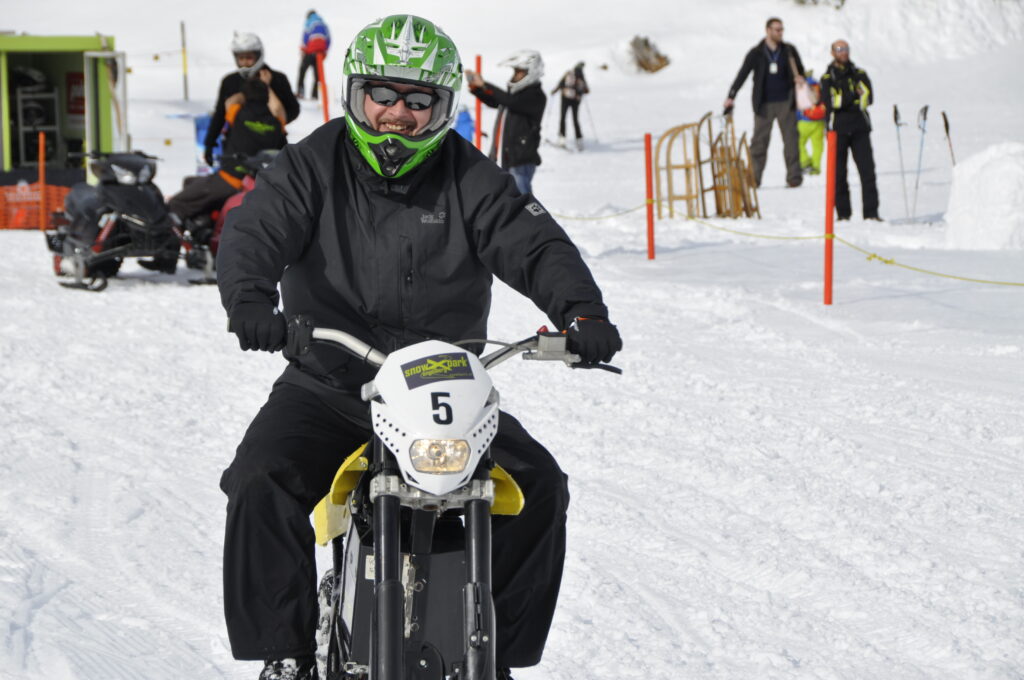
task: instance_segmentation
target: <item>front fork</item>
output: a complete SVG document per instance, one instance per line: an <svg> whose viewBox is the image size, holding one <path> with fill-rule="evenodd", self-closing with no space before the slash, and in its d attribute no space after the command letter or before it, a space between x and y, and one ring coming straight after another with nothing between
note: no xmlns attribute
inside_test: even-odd
<svg viewBox="0 0 1024 680"><path fill-rule="evenodd" d="M465 502L465 514L467 583L463 590L464 602L464 622L463 627L466 652L464 667L465 680L495 680L495 617L491 587L492 578L491 559L491 509L488 501L477 499Z"/></svg>
<svg viewBox="0 0 1024 680"><path fill-rule="evenodd" d="M404 634L405 590L401 580L400 524L401 508L400 500L397 495L381 494L373 500L375 599L372 624L373 632L370 653L370 680L405 680L405 641ZM463 589L463 628L465 654L458 680L495 680L495 633L496 623L491 589L492 575L491 561L492 547L491 506L486 499L475 499L464 502L466 544L465 549L467 583ZM374 437L374 460L379 472L387 474L400 474L382 442ZM478 475L485 479L489 476L486 464L481 466Z"/></svg>
<svg viewBox="0 0 1024 680"><path fill-rule="evenodd" d="M397 495L381 494L373 500L375 604L373 614L373 631L370 653L371 680L402 680L404 675L404 589L400 578L402 558L400 550L400 500ZM385 474L399 474L392 457L388 454L379 438L374 437L374 461L379 471Z"/></svg>

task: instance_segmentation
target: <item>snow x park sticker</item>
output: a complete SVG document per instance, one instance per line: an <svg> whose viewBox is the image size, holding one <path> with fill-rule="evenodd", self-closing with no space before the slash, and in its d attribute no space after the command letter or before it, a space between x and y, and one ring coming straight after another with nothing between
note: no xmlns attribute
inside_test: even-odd
<svg viewBox="0 0 1024 680"><path fill-rule="evenodd" d="M401 369L409 390L436 382L448 380L465 379L473 380L474 376L466 353L450 353L448 354L440 354L416 360L402 365Z"/></svg>

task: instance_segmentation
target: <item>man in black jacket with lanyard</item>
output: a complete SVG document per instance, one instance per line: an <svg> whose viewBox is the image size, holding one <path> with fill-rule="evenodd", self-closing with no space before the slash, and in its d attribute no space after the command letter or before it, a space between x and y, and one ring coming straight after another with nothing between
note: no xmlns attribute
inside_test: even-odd
<svg viewBox="0 0 1024 680"><path fill-rule="evenodd" d="M489 107L498 108L491 151L489 157L512 174L520 192L526 194L532 192L532 178L541 160L538 149L541 141L541 126L547 99L540 82L543 72L543 62L539 53L532 50L521 50L503 61L499 65L513 68L507 91L483 80L479 73L466 69L465 74L469 82L470 91Z"/></svg>
<svg viewBox="0 0 1024 680"><path fill-rule="evenodd" d="M516 189L513 179L457 134L447 134L457 112L462 80L460 57L447 35L425 18L396 14L365 27L348 49L344 69L344 118L330 121L297 144L286 146L241 205L229 214L218 252L218 284L229 321L242 349L279 350L286 345L285 315L310 315L318 326L341 329L386 353L425 339L485 338L493 275L533 300L557 328L566 330L569 347L587 362L608 361L622 345L591 273L567 235L538 201ZM369 438L371 428L360 388L375 372L339 348L317 343L305 354L284 353L289 363L245 435L220 483L228 498L224 559L225 613L234 657L265 660L264 679L312 680L317 610L313 531L307 518L347 454ZM491 450L496 462L513 474L528 499L522 515L493 521L493 586L498 637L496 652L501 678L509 678L507 668L538 664L555 609L565 552L568 482L552 455L504 411ZM285 312L278 310L279 284Z"/></svg>
<svg viewBox="0 0 1024 680"><path fill-rule="evenodd" d="M873 101L872 83L864 70L857 67L850 60L850 49L847 41L839 40L832 44L833 59L821 81L828 129L837 132L836 181L835 207L839 221L851 218L852 210L847 177L848 151L852 153L861 181L863 218L871 220L881 221L878 212L879 203L872 149L870 138L871 126L867 108Z"/></svg>
<svg viewBox="0 0 1024 680"><path fill-rule="evenodd" d="M766 22L766 38L749 51L730 89L724 105L727 112L732 109L735 97L752 70L754 74L752 100L755 120L751 148L755 184L760 185L767 155L773 121L777 120L783 139L788 187L798 187L802 182L802 173L799 162L799 149L794 84L804 82L804 68L798 52L794 46L782 41L784 28L781 20L773 17Z"/></svg>
<svg viewBox="0 0 1024 680"><path fill-rule="evenodd" d="M275 96L284 110L286 124L296 119L300 112L300 107L287 78L284 74L270 69L265 63L262 43L257 35L250 33L236 33L232 41L232 51L238 70L223 77L220 87L214 112L204 142L204 159L208 166L214 165L213 151L226 123L227 100L242 90L243 81L253 77L259 77L270 89L272 103Z"/></svg>

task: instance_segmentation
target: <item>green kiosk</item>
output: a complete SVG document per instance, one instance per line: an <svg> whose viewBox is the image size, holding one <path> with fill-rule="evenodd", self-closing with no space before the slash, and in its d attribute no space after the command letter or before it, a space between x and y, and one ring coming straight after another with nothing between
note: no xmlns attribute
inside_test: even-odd
<svg viewBox="0 0 1024 680"><path fill-rule="evenodd" d="M39 174L39 132L45 135L46 184L68 186L85 178L82 161L69 161L68 152L128 150L125 54L114 50L114 38L107 36L42 36L0 34L0 177L0 185L10 185L22 180L36 182Z"/></svg>

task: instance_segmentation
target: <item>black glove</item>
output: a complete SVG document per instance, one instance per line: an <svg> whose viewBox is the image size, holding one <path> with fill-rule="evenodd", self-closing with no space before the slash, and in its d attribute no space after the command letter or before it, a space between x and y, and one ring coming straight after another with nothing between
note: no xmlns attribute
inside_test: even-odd
<svg viewBox="0 0 1024 680"><path fill-rule="evenodd" d="M214 165L213 154L213 147L205 147L203 157L206 164L211 167Z"/></svg>
<svg viewBox="0 0 1024 680"><path fill-rule="evenodd" d="M568 328L567 337L567 347L570 352L580 355L582 361L586 363L609 362L617 351L622 348L622 341L616 326L604 318L593 316L586 317L580 316L574 319Z"/></svg>
<svg viewBox="0 0 1024 680"><path fill-rule="evenodd" d="M273 352L284 348L287 336L287 327L284 317L277 308L269 304L249 302L238 304L229 316L229 330L237 335L241 350L261 350Z"/></svg>

